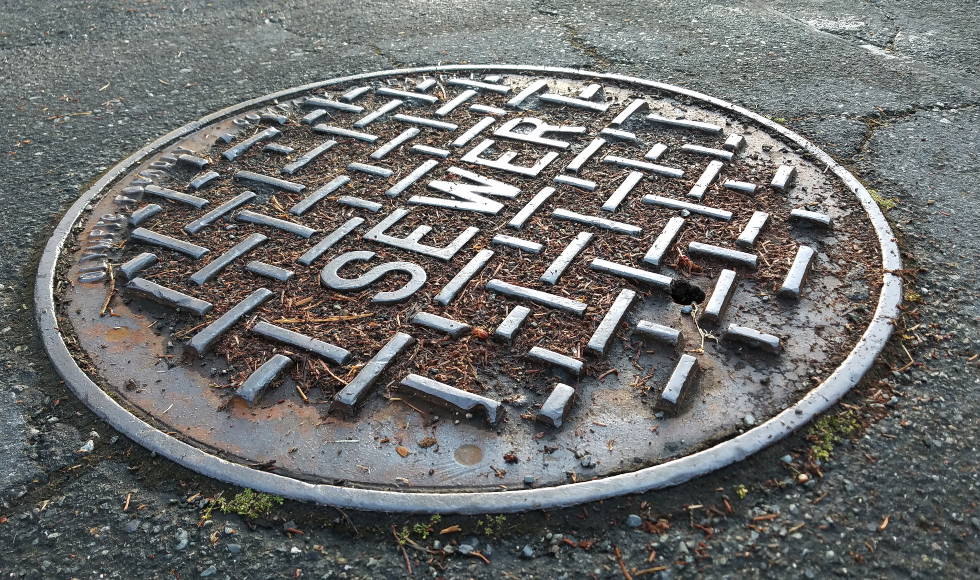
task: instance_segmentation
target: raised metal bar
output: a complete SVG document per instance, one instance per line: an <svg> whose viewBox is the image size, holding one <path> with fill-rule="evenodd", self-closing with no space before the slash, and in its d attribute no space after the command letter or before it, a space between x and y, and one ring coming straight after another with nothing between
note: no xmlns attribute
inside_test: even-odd
<svg viewBox="0 0 980 580"><path fill-rule="evenodd" d="M536 416L536 420L555 428L560 427L567 418L574 404L576 396L575 389L565 384L559 383L555 387L541 408L540 412Z"/></svg>
<svg viewBox="0 0 980 580"><path fill-rule="evenodd" d="M233 161L243 154L256 143L263 140L272 138L280 134L280 130L273 128L269 128L227 150L223 155L228 161Z"/></svg>
<svg viewBox="0 0 980 580"><path fill-rule="evenodd" d="M739 246L745 248L750 248L754 247L755 242L770 217L768 213L757 211L753 214L744 229L735 243Z"/></svg>
<svg viewBox="0 0 980 580"><path fill-rule="evenodd" d="M593 234L589 232L580 232L566 247L558 257L554 260L541 277L539 281L553 285L557 283L560 277L575 259L585 248L592 238Z"/></svg>
<svg viewBox="0 0 980 580"><path fill-rule="evenodd" d="M538 79L533 82L506 103L506 106L512 108L519 108L522 103L528 98L537 93L548 89L548 81L545 79Z"/></svg>
<svg viewBox="0 0 980 580"><path fill-rule="evenodd" d="M632 169L636 169L648 171L671 178L682 178L684 174L683 170L626 158L615 156L607 156L603 158L603 163L613 164Z"/></svg>
<svg viewBox="0 0 980 580"><path fill-rule="evenodd" d="M431 403L462 413L467 413L479 407L483 409L487 416L488 422L492 425L499 423L505 415L505 408L500 402L453 387L432 379L415 374L409 374L400 383L401 389L414 396L425 400Z"/></svg>
<svg viewBox="0 0 980 580"><path fill-rule="evenodd" d="M827 214L799 209L793 209L790 214L790 219L803 221L813 225L829 228L831 227L832 223L831 217Z"/></svg>
<svg viewBox="0 0 980 580"><path fill-rule="evenodd" d="M508 283L495 279L491 279L486 286L486 290L514 297L528 300L542 305L561 310L583 317L587 308L586 303L544 292Z"/></svg>
<svg viewBox="0 0 980 580"><path fill-rule="evenodd" d="M509 341L513 339L514 335L519 329L524 322L532 310L524 306L519 305L514 307L498 327L495 331L495 335Z"/></svg>
<svg viewBox="0 0 980 580"><path fill-rule="evenodd" d="M734 158L734 153L728 150L711 148L701 146L692 144L685 144L681 147L681 151L706 156L714 157L731 162Z"/></svg>
<svg viewBox="0 0 980 580"><path fill-rule="evenodd" d="M250 408L257 403L281 373L293 366L294 362L291 358L281 354L276 354L252 373L235 391L235 395L245 400Z"/></svg>
<svg viewBox="0 0 980 580"><path fill-rule="evenodd" d="M709 299L701 316L701 320L715 323L719 323L727 308L734 294L737 284L737 273L733 270L726 270L722 271L718 278L714 289Z"/></svg>
<svg viewBox="0 0 980 580"><path fill-rule="evenodd" d="M468 333L473 329L470 325L447 318L433 314L424 312L419 312L412 318L410 322L434 330L448 334L454 338L459 338Z"/></svg>
<svg viewBox="0 0 980 580"><path fill-rule="evenodd" d="M552 212L552 217L562 219L606 229L618 233L633 236L638 236L642 234L642 228L629 224L594 216L589 216L566 210L562 208L557 208Z"/></svg>
<svg viewBox="0 0 980 580"><path fill-rule="evenodd" d="M305 153L295 161L284 166L280 172L292 175L301 169L338 143L333 140L328 140L311 150Z"/></svg>
<svg viewBox="0 0 980 580"><path fill-rule="evenodd" d="M506 246L523 251L536 254L540 253L543 249L542 244L535 242L514 237L502 234L498 234L492 238L491 243Z"/></svg>
<svg viewBox="0 0 980 580"><path fill-rule="evenodd" d="M409 150L414 153L429 155L441 158L449 157L450 151L425 145L416 144Z"/></svg>
<svg viewBox="0 0 980 580"><path fill-rule="evenodd" d="M802 245L799 248L793 263L783 283L778 292L779 296L787 298L798 299L802 292L802 287L805 283L808 277L816 252L814 249L808 246Z"/></svg>
<svg viewBox="0 0 980 580"><path fill-rule="evenodd" d="M728 211L687 202L655 195L649 194L643 197L642 202L651 205L658 205L672 209L681 210L686 210L690 212L725 221L729 221L734 217L732 213Z"/></svg>
<svg viewBox="0 0 980 580"><path fill-rule="evenodd" d="M294 193L300 193L305 189L305 185L249 171L240 171L236 173L235 178L239 180L245 180L285 190Z"/></svg>
<svg viewBox="0 0 980 580"><path fill-rule="evenodd" d="M213 304L187 295L142 278L135 278L126 285L127 294L131 293L141 297L147 298L169 307L186 310L200 317L205 315L213 309Z"/></svg>
<svg viewBox="0 0 980 580"><path fill-rule="evenodd" d="M594 332L587 345L587 349L600 356L605 356L607 349L619 326L634 303L637 296L633 290L623 289Z"/></svg>
<svg viewBox="0 0 980 580"><path fill-rule="evenodd" d="M644 177L643 173L636 171L632 171L624 180L620 185L606 201L603 205L601 209L605 211L615 212L626 197Z"/></svg>
<svg viewBox="0 0 980 580"><path fill-rule="evenodd" d="M667 326L653 323L642 319L637 325L634 332L657 341L675 346L679 345L682 338L682 331Z"/></svg>
<svg viewBox="0 0 980 580"><path fill-rule="evenodd" d="M675 241L679 234L686 220L680 216L676 216L671 218L644 257L643 261L655 267L660 267L662 259L670 247Z"/></svg>
<svg viewBox="0 0 980 580"><path fill-rule="evenodd" d="M782 165L777 170L772 180L770 185L774 188L785 192L791 187L795 180L797 171L795 167L786 165Z"/></svg>
<svg viewBox="0 0 980 580"><path fill-rule="evenodd" d="M212 171L197 178L190 182L190 186L197 191L201 189L214 180L219 178L220 174L216 171Z"/></svg>
<svg viewBox="0 0 980 580"><path fill-rule="evenodd" d="M366 210L375 213L379 212L384 206L380 203L352 196L344 196L338 199L339 204Z"/></svg>
<svg viewBox="0 0 980 580"><path fill-rule="evenodd" d="M370 143L374 143L379 137L376 135L355 131L340 128L325 124L320 124L313 127L313 131L317 132L335 135L342 137L347 137L363 141Z"/></svg>
<svg viewBox="0 0 980 580"><path fill-rule="evenodd" d="M724 165L723 162L715 160L710 162L695 184L687 195L700 201L706 193L708 188L716 179Z"/></svg>
<svg viewBox="0 0 980 580"><path fill-rule="evenodd" d="M209 226L221 218L253 200L258 195L251 191L245 191L234 198L226 202L204 215L194 220L183 227L183 230L191 234L196 234L204 228Z"/></svg>
<svg viewBox="0 0 980 580"><path fill-rule="evenodd" d="M353 127L357 129L362 129L366 127L392 111L402 105L404 101L396 99L389 102L353 123ZM436 100L435 97L431 97L426 95L417 95L413 93L406 93L406 94L419 97ZM386 89L379 89L380 92Z"/></svg>
<svg viewBox="0 0 980 580"><path fill-rule="evenodd" d="M596 138L577 155L564 169L567 171L578 173L582 166L604 146L608 142L604 139L600 138Z"/></svg>
<svg viewBox="0 0 980 580"><path fill-rule="evenodd" d="M364 108L359 106L317 97L311 97L304 101L302 105L306 106L332 109L344 112L355 113L360 113L364 111Z"/></svg>
<svg viewBox="0 0 980 580"><path fill-rule="evenodd" d="M211 280L234 261L257 247L268 239L264 234L255 233L250 235L232 248L203 267L189 277L190 281L200 286Z"/></svg>
<svg viewBox="0 0 980 580"><path fill-rule="evenodd" d="M469 282L474 277L482 270L494 254L493 250L483 249L475 256L451 279L433 300L445 306L449 304L455 297Z"/></svg>
<svg viewBox="0 0 980 580"><path fill-rule="evenodd" d="M400 145L420 134L421 130L413 127L408 129L407 129L397 136L385 143L370 155L371 158L377 160L381 160Z"/></svg>
<svg viewBox="0 0 980 580"><path fill-rule="evenodd" d="M594 191L597 186L595 182L589 180L581 179L565 175L558 175L553 180L554 182L573 186L586 191Z"/></svg>
<svg viewBox="0 0 980 580"><path fill-rule="evenodd" d="M134 226L139 226L154 216L163 211L163 208L157 204L148 204L133 212L130 216L130 224Z"/></svg>
<svg viewBox="0 0 980 580"><path fill-rule="evenodd" d="M412 92L395 89L384 87L377 89L377 94L388 96L396 97L424 102L428 104L433 104L439 100L436 96L422 94L417 92ZM402 101L398 101L400 105Z"/></svg>
<svg viewBox="0 0 980 580"><path fill-rule="evenodd" d="M378 166L358 162L354 162L347 165L347 171L357 171L369 174L370 175L387 179L393 175L393 171L390 169Z"/></svg>
<svg viewBox="0 0 980 580"><path fill-rule="evenodd" d="M353 358L350 352L342 348L263 321L259 321L253 327L251 332L267 339L291 346L314 354L337 365L347 365Z"/></svg>
<svg viewBox="0 0 980 580"><path fill-rule="evenodd" d="M144 192L151 195L192 206L198 209L202 208L210 203L208 200L196 196L175 191L170 189L164 188L154 185L148 185L144 187Z"/></svg>
<svg viewBox="0 0 980 580"><path fill-rule="evenodd" d="M539 347L533 347L528 353L528 358L535 361L566 369L577 377L581 375L584 366L583 362L574 358L546 349Z"/></svg>
<svg viewBox="0 0 980 580"><path fill-rule="evenodd" d="M460 86L488 91L503 95L508 93L511 89L509 85L487 83L463 78L452 78L445 81L450 85Z"/></svg>
<svg viewBox="0 0 980 580"><path fill-rule="evenodd" d="M506 225L516 229L521 229L529 217L545 202L556 192L555 188L549 187L545 187L532 198Z"/></svg>
<svg viewBox="0 0 980 580"><path fill-rule="evenodd" d="M297 260L298 263L308 266L319 257L365 221L362 217L354 217L337 228L314 246L300 256Z"/></svg>
<svg viewBox="0 0 980 580"><path fill-rule="evenodd" d="M644 99L634 99L631 103L610 122L610 124L618 126L624 123L634 114L639 111L648 109L649 103Z"/></svg>
<svg viewBox="0 0 980 580"><path fill-rule="evenodd" d="M328 412L338 412L350 418L371 392L372 388L386 369L392 365L396 357L408 347L415 342L414 338L407 334L399 332L367 362L354 379L336 395L330 407Z"/></svg>
<svg viewBox="0 0 980 580"><path fill-rule="evenodd" d="M296 275L293 271L282 268L259 261L252 261L245 265L245 270L251 273L282 282L288 282Z"/></svg>
<svg viewBox="0 0 980 580"><path fill-rule="evenodd" d="M303 225L258 213L252 212L248 210L244 210L236 216L237 220L275 228L304 238L308 238L318 231Z"/></svg>
<svg viewBox="0 0 980 580"><path fill-rule="evenodd" d="M452 146L457 147L463 147L469 143L473 139L490 126L494 124L497 121L491 117L486 117L482 119L451 143Z"/></svg>
<svg viewBox="0 0 980 580"><path fill-rule="evenodd" d="M733 324L730 324L728 328L722 337L723 340L740 342L776 354L780 352L781 343L779 338L770 334L766 334L754 329Z"/></svg>
<svg viewBox="0 0 980 580"><path fill-rule="evenodd" d="M689 245L689 252L693 255L701 255L721 261L743 265L756 270L758 259L756 255L748 253L699 242L691 242Z"/></svg>
<svg viewBox="0 0 980 580"><path fill-rule="evenodd" d="M342 175L335 178L300 201L290 208L289 213L300 217L314 205L325 198L350 181L350 177Z"/></svg>
<svg viewBox="0 0 980 580"><path fill-rule="evenodd" d="M134 279L138 274L147 268L157 263L158 259L156 255L148 252L143 252L118 267L118 271L123 275L125 279L130 280Z"/></svg>
<svg viewBox="0 0 980 580"><path fill-rule="evenodd" d="M667 412L676 415L691 388L697 379L700 369L697 359L693 356L684 353L678 362L656 404L656 408Z"/></svg>
<svg viewBox="0 0 980 580"><path fill-rule="evenodd" d="M385 195L392 197L397 197L406 189L424 176L439 164L439 160L428 160L414 170L407 176L385 191Z"/></svg>
<svg viewBox="0 0 980 580"><path fill-rule="evenodd" d="M589 267L594 270L610 274L637 282L643 283L669 291L671 279L671 277L627 266L613 262L601 259L594 259Z"/></svg>
<svg viewBox="0 0 980 580"><path fill-rule="evenodd" d="M443 117L449 114L459 106L479 94L477 90L466 90L455 97L434 112L437 116Z"/></svg>
<svg viewBox="0 0 980 580"><path fill-rule="evenodd" d="M196 356L201 356L206 353L221 336L229 329L252 311L260 306L274 295L270 290L260 287L216 320L193 336L184 347L186 351Z"/></svg>
<svg viewBox="0 0 980 580"><path fill-rule="evenodd" d="M181 240L140 227L134 230L130 235L130 239L183 253L197 260L210 251L210 250L192 243Z"/></svg>
<svg viewBox="0 0 980 580"><path fill-rule="evenodd" d="M694 130L716 135L721 135L723 131L722 127L714 124L684 119L668 119L656 114L651 114L645 118L654 123L665 126L679 129Z"/></svg>

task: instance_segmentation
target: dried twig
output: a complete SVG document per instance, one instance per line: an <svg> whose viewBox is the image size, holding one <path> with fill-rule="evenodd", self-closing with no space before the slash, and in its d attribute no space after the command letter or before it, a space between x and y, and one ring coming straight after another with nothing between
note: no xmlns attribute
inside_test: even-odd
<svg viewBox="0 0 980 580"><path fill-rule="evenodd" d="M104 303L100 312L100 317L105 315L110 301L116 290L115 285L114 272L114 268L109 264L110 287L109 291L107 295Z"/></svg>
<svg viewBox="0 0 980 580"><path fill-rule="evenodd" d="M402 542L399 538L396 529L394 525L392 525L391 528L394 536L399 547L403 554L408 570L409 575L412 575L413 573L412 567L409 558Z"/></svg>

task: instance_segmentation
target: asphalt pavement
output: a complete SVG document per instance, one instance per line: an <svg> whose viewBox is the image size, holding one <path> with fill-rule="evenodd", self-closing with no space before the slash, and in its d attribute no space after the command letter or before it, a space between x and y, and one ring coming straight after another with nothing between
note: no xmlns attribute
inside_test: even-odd
<svg viewBox="0 0 980 580"><path fill-rule="evenodd" d="M0 7L0 241L0 573L23 578L298 578L387 578L411 575L450 578L872 578L980 578L976 442L980 403L972 394L980 383L977 289L977 182L980 133L980 6L975 2L603 2L266 2L6 2ZM820 423L739 464L675 488L564 510L492 517L387 516L286 502L255 522L217 512L202 523L202 499L239 492L152 456L115 433L70 395L46 359L33 319L31 296L37 257L57 218L98 175L149 141L206 113L281 89L346 74L442 63L504 63L558 66L624 74L676 84L728 100L785 123L835 157L881 197L903 248L907 299L891 343L867 379ZM803 485L795 473L819 436L841 434L817 475ZM395 541L404 528L417 547ZM92 454L77 453L89 438L96 442ZM460 533L438 533L458 524Z"/></svg>

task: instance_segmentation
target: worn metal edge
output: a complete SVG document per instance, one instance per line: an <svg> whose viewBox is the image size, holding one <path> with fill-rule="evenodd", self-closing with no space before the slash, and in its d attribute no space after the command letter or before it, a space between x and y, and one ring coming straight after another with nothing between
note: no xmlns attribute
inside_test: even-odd
<svg viewBox="0 0 980 580"><path fill-rule="evenodd" d="M56 369L76 396L102 419L140 445L194 471L224 482L302 501L361 510L407 513L496 513L555 508L674 486L744 459L807 424L812 418L828 409L861 380L889 339L902 297L902 279L891 272L902 268L899 248L887 220L866 189L848 170L800 135L760 115L733 104L688 89L628 76L562 68L509 65L455 65L382 71L339 78L284 90L228 107L175 130L144 147L101 176L66 212L44 247L35 282L35 314L44 345ZM167 435L133 415L97 386L76 364L60 334L55 313L54 279L60 251L85 207L122 174L159 149L219 119L264 103L315 89L356 80L403 74L488 70L519 73L550 73L630 83L692 98L749 119L799 145L834 172L854 193L870 218L879 238L885 275L874 318L855 347L830 377L793 405L752 430L700 452L637 471L596 480L537 489L491 492L449 493L369 490L311 483L252 469L220 458Z"/></svg>

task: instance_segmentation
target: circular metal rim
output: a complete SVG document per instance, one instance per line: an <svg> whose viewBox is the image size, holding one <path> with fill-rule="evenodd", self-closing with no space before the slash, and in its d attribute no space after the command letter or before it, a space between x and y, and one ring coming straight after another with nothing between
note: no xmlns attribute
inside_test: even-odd
<svg viewBox="0 0 980 580"><path fill-rule="evenodd" d="M107 423L142 446L196 472L227 483L297 500L360 510L408 513L497 513L556 508L673 486L742 460L790 434L835 403L861 380L889 339L902 297L902 278L892 273L903 268L897 242L885 217L864 186L850 172L805 138L762 116L728 102L684 88L628 76L552 67L509 65L454 65L390 70L343 77L295 87L236 104L181 127L148 144L102 175L67 211L48 240L39 262L35 283L35 313L43 343L55 367L74 394ZM72 228L88 204L122 174L159 149L219 119L269 101L344 82L402 74L435 73L452 71L486 71L524 73L548 73L618 81L681 95L747 119L799 145L843 181L860 202L874 226L881 248L884 273L878 304L871 323L845 360L827 379L794 404L761 425L703 451L637 471L584 482L542 488L494 492L424 492L371 490L310 483L253 469L220 458L163 433L129 412L95 384L77 365L62 338L55 313L54 282L57 260Z"/></svg>

